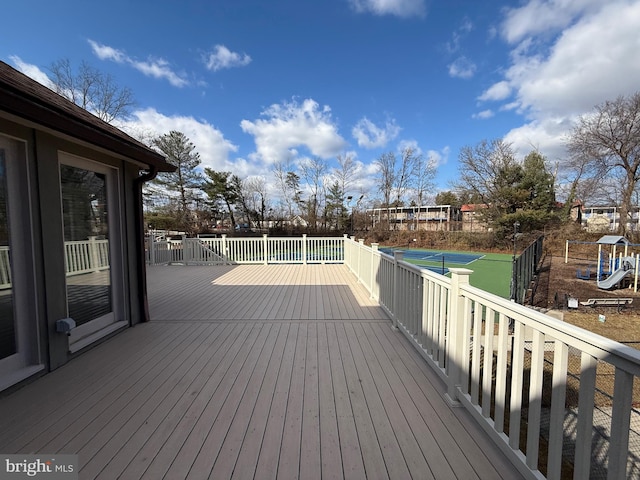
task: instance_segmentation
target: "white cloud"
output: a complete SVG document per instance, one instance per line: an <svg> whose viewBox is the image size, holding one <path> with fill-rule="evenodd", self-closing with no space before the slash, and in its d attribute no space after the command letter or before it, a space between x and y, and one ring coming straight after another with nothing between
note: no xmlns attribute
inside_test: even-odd
<svg viewBox="0 0 640 480"><path fill-rule="evenodd" d="M572 124L571 119L565 118L550 118L552 117L540 121L536 120L517 128L513 129L505 136L504 140L513 145L514 150L518 156L523 157L535 150L542 152L550 162L554 162L565 157L565 136L570 129Z"/></svg>
<svg viewBox="0 0 640 480"><path fill-rule="evenodd" d="M560 31L568 26L578 17L587 12L599 9L603 4L603 0L532 0L520 7L507 9L504 21L501 26L501 35L510 43L516 43L529 36L533 36L545 33L554 33Z"/></svg>
<svg viewBox="0 0 640 480"><path fill-rule="evenodd" d="M34 80L47 87L53 90L54 86L53 83L49 78L46 73L42 71L39 67L25 62L18 56L13 55L9 57L13 63L16 69Z"/></svg>
<svg viewBox="0 0 640 480"><path fill-rule="evenodd" d="M181 87L188 85L188 81L184 76L173 71L168 61L161 58L155 59L151 58L147 61L139 61L132 58L122 51L109 46L100 44L92 40L88 40L93 52L99 59L113 61L117 63L129 65L147 76L159 79L166 79L172 86Z"/></svg>
<svg viewBox="0 0 640 480"><path fill-rule="evenodd" d="M207 69L215 72L219 70L237 67L247 66L252 60L250 56L246 54L241 54L230 51L225 45L216 45L213 50L213 51L204 55L204 62Z"/></svg>
<svg viewBox="0 0 640 480"><path fill-rule="evenodd" d="M238 147L225 138L222 132L207 122L198 120L190 116L167 116L151 108L133 112L131 120L118 126L136 138L144 137L148 139L168 133L172 130L180 131L185 134L196 147L202 161L202 167L209 167L215 170L224 171L232 169L236 172L237 160L232 162L229 158L230 153L238 151Z"/></svg>
<svg viewBox="0 0 640 480"><path fill-rule="evenodd" d="M477 66L467 58L463 56L457 59L452 63L448 67L450 76L455 78L459 78L468 79L474 76Z"/></svg>
<svg viewBox="0 0 640 480"><path fill-rule="evenodd" d="M352 136L356 139L359 146L365 148L370 149L383 147L388 144L388 142L396 138L400 131L400 127L396 124L394 120L388 120L383 127L379 127L365 117L356 123L352 130Z"/></svg>
<svg viewBox="0 0 640 480"><path fill-rule="evenodd" d="M117 63L124 63L128 61L128 57L122 52L118 50L108 46L100 44L90 39L87 41L90 45L94 54L101 60L109 60L114 61Z"/></svg>
<svg viewBox="0 0 640 480"><path fill-rule="evenodd" d="M492 118L495 114L491 109L487 109L482 111L481 111L472 115L472 118L477 119L485 119Z"/></svg>
<svg viewBox="0 0 640 480"><path fill-rule="evenodd" d="M433 162L436 168L443 165L447 164L449 159L450 151L450 147L446 146L439 151L430 149L426 153L426 157Z"/></svg>
<svg viewBox="0 0 640 480"><path fill-rule="evenodd" d="M266 118L253 121L247 120L242 120L240 126L244 132L254 136L256 151L253 157L270 164L279 161L283 161L297 157L299 153L296 147L306 147L311 154L325 159L336 155L343 151L347 143L339 134L331 116L331 111L328 106L320 107L318 103L311 99L305 99L300 105L296 100L272 105L261 113Z"/></svg>
<svg viewBox="0 0 640 480"><path fill-rule="evenodd" d="M416 140L401 140L398 144L398 151L401 152L404 150L409 148L412 149L415 155L420 155L423 153Z"/></svg>
<svg viewBox="0 0 640 480"><path fill-rule="evenodd" d="M477 100L484 101L497 101L506 99L511 93L511 87L508 81L501 81L494 84L481 95Z"/></svg>
<svg viewBox="0 0 640 480"><path fill-rule="evenodd" d="M467 34L473 30L473 23L466 17L459 28L453 32L451 41L448 42L444 45L447 51L452 54L458 52L460 48L461 43L467 35Z"/></svg>
<svg viewBox="0 0 640 480"><path fill-rule="evenodd" d="M359 13L370 13L381 16L386 15L393 15L406 18L415 16L422 17L426 16L426 9L425 0L348 0L354 10Z"/></svg>
<svg viewBox="0 0 640 480"><path fill-rule="evenodd" d="M533 112L538 111L569 115L583 112L604 101L632 93L636 90L640 79L640 63L629 60L636 58L640 42L638 27L640 23L640 2L630 4L624 0L604 7L595 15L587 16L563 32L551 49L547 59L536 56L518 58L506 75L518 91L518 97L522 107Z"/></svg>
<svg viewBox="0 0 640 480"><path fill-rule="evenodd" d="M565 141L577 116L594 111L594 106L622 95L626 96L636 92L640 83L640 63L635 61L640 45L638 30L640 23L640 1L614 0L605 3L599 0L531 0L518 9L508 10L503 25L502 35L512 46L509 66L504 70L503 78L477 97L481 101L507 101L498 109L511 111L524 115L528 123L512 130L505 136L524 154L537 147L549 159L566 158Z"/></svg>

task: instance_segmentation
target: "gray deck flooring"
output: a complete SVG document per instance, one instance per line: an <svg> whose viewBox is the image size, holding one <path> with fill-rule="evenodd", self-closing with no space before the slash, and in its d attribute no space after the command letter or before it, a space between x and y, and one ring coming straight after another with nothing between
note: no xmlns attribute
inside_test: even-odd
<svg viewBox="0 0 640 480"><path fill-rule="evenodd" d="M0 453L73 453L79 455L80 479L348 479L512 479L521 477L462 409L451 409L443 398L444 385L362 289L343 265L280 266L152 267L148 273L151 322L125 330L48 375L0 399Z"/></svg>

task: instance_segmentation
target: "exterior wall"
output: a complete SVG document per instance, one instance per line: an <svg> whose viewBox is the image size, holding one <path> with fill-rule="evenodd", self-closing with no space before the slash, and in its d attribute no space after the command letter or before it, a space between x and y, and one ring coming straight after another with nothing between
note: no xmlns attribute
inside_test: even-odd
<svg viewBox="0 0 640 480"><path fill-rule="evenodd" d="M40 365L40 373L52 370L64 364L87 347L79 348L76 353L70 353L69 338L66 334L56 332L56 322L67 317L67 300L65 253L61 196L59 159L62 152L117 169L116 198L109 198L109 205L117 205L116 210L110 209L108 215L117 218L116 238L111 242L112 231L109 227L110 247L119 249L116 256L122 259L122 264L111 270L118 273L111 276L111 292L119 307L113 309L119 325L126 326L143 321L143 283L137 267L139 251L135 210L139 205L134 183L139 174L139 167L127 160L69 139L61 138L27 123L21 124L18 118L3 115L0 111L0 134L25 143L27 148L26 171L30 203L27 232L11 232L13 244L25 245L31 253L31 270L28 275L33 285L27 289L32 310L26 313L34 320L31 328L33 344L38 346L31 353L30 364ZM87 346L94 345L118 330L114 329L103 336L97 335ZM0 370L0 391L7 383L7 378L1 378L4 371Z"/></svg>
<svg viewBox="0 0 640 480"><path fill-rule="evenodd" d="M462 214L462 230L470 232L483 232L487 231L487 227L485 223L480 218L479 214L474 211L463 211Z"/></svg>

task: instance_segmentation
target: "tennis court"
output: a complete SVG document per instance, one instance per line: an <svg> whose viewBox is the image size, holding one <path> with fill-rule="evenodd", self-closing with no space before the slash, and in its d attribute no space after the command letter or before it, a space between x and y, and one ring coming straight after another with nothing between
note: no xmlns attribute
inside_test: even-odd
<svg viewBox="0 0 640 480"><path fill-rule="evenodd" d="M451 252L424 250L381 248L380 250L386 254L393 255L394 250L400 250L404 252L404 260L408 262L413 263L421 267L446 275L449 271L447 265L454 266L467 266L476 261L484 257L484 254L480 254L465 252Z"/></svg>
<svg viewBox="0 0 640 480"><path fill-rule="evenodd" d="M454 268L462 267L471 269L474 273L470 276L470 283L474 286L509 299L512 264L512 255L488 253L441 251L383 247L379 249L386 254L393 255L394 250L400 250L404 252L403 260L420 267L444 275L449 274L449 267Z"/></svg>

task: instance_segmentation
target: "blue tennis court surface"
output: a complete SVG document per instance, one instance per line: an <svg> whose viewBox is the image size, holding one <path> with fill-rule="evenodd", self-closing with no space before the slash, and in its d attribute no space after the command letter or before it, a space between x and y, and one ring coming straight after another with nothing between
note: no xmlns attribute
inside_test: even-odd
<svg viewBox="0 0 640 480"><path fill-rule="evenodd" d="M483 257L485 255L480 254L436 251L403 249L396 249L404 251L404 258L408 261L443 262L449 264L467 265ZM389 255L393 255L394 248L382 248L379 250Z"/></svg>

